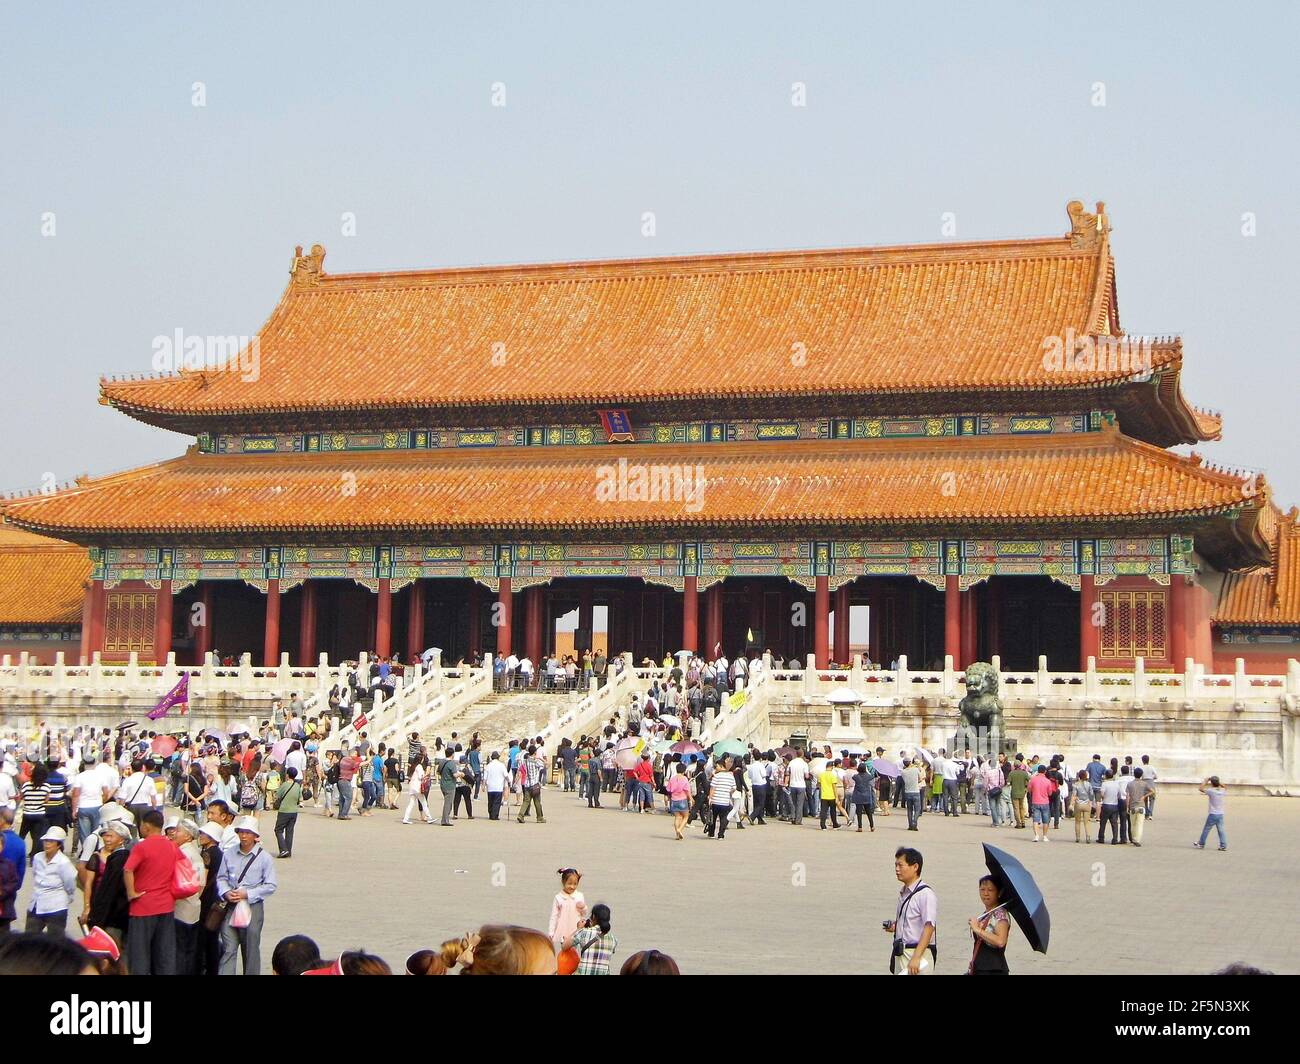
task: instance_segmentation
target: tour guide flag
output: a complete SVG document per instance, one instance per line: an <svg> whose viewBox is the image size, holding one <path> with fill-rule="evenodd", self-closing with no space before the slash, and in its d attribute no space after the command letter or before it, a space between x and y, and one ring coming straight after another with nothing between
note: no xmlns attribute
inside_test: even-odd
<svg viewBox="0 0 1300 1064"><path fill-rule="evenodd" d="M180 706L182 714L188 710L188 673L184 673L178 682L169 693L165 695L149 713L148 718L153 721L167 716L173 707Z"/></svg>
<svg viewBox="0 0 1300 1064"><path fill-rule="evenodd" d="M619 410L607 409L599 412L607 437L607 442L620 442L633 441L634 437L630 420L627 410Z"/></svg>

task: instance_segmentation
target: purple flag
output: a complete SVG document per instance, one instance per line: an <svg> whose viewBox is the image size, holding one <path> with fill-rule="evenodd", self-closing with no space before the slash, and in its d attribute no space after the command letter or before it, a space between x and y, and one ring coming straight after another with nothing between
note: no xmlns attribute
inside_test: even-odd
<svg viewBox="0 0 1300 1064"><path fill-rule="evenodd" d="M172 708L181 705L183 713L188 707L188 673L183 673L180 680L172 690L162 698L148 715L148 719L156 720L167 716Z"/></svg>

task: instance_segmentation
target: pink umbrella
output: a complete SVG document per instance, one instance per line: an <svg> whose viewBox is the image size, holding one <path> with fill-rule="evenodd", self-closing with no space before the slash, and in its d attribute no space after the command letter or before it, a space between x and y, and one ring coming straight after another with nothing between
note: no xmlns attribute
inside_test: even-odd
<svg viewBox="0 0 1300 1064"><path fill-rule="evenodd" d="M691 741L683 740L672 744L670 748L670 752L683 754L702 753L704 748L698 744Z"/></svg>
<svg viewBox="0 0 1300 1064"><path fill-rule="evenodd" d="M158 736L152 741L151 746L152 752L164 757L168 757L175 752L179 744L177 739L172 736Z"/></svg>
<svg viewBox="0 0 1300 1064"><path fill-rule="evenodd" d="M293 740L288 738L280 740L273 745L270 752L270 759L278 763L283 764L286 756L292 746Z"/></svg>
<svg viewBox="0 0 1300 1064"><path fill-rule="evenodd" d="M626 737L618 742L615 752L615 761L618 767L626 771L635 768L640 759L637 749L639 740L632 737Z"/></svg>

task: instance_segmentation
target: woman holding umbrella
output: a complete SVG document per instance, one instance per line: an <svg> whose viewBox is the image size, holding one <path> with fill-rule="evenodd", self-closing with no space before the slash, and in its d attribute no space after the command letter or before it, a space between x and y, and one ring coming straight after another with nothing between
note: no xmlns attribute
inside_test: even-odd
<svg viewBox="0 0 1300 1064"><path fill-rule="evenodd" d="M984 912L980 916L971 918L969 924L974 941L973 951L967 975L1009 975L1009 970L1005 957L1005 953L1010 931L1010 916L1000 897L1001 892L994 875L984 875L979 881L979 895Z"/></svg>

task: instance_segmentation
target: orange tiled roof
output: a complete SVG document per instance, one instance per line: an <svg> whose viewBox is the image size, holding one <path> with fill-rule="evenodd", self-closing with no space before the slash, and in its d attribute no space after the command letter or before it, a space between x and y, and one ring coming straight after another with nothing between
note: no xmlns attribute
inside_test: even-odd
<svg viewBox="0 0 1300 1064"><path fill-rule="evenodd" d="M53 625L80 623L84 587L92 569L85 548L14 528L0 526L0 625Z"/></svg>
<svg viewBox="0 0 1300 1064"><path fill-rule="evenodd" d="M637 529L650 524L693 526L860 524L1138 520L1215 514L1251 503L1242 479L1126 437L1113 428L1097 433L1010 439L1003 437L714 445L706 449L664 445L651 452L616 445L570 450L336 453L220 456L190 452L179 459L81 484L56 494L14 499L3 505L6 518L23 526L92 541L96 536L146 534L236 535L247 532L514 529ZM597 499L599 467L621 460L644 465L700 464L706 484L701 507L693 511L678 502L607 502Z"/></svg>
<svg viewBox="0 0 1300 1064"><path fill-rule="evenodd" d="M1271 511L1271 520L1261 524L1272 545L1272 565L1227 574L1220 595L1219 605L1214 617L1215 623L1233 625L1300 625L1300 512L1295 508L1285 515L1270 505L1261 514Z"/></svg>
<svg viewBox="0 0 1300 1064"><path fill-rule="evenodd" d="M289 286L258 337L258 373L188 371L175 376L101 382L101 400L145 421L179 427L178 420L272 413L553 403L612 405L711 395L723 397L1067 389L1116 383L1130 376L1130 370L1056 370L1043 367L1046 338L1119 333L1109 238L1084 215L1085 227L1066 237L989 242L333 275L323 272L323 248L296 258ZM1154 367L1178 370L1182 347L1174 341L1154 347Z"/></svg>

